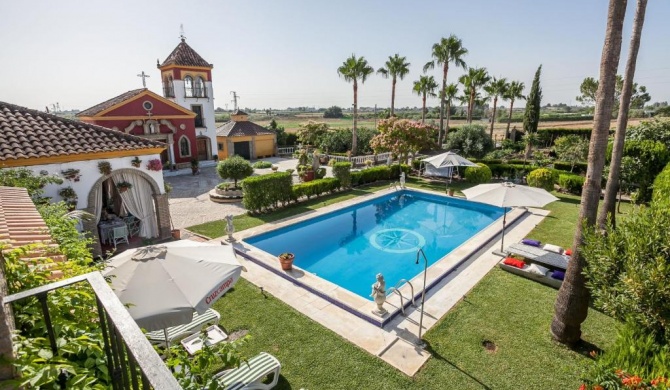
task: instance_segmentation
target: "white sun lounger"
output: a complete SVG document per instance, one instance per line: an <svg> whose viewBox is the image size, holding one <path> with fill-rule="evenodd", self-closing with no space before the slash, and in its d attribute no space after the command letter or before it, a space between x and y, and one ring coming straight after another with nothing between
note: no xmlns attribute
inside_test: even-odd
<svg viewBox="0 0 670 390"><path fill-rule="evenodd" d="M280 362L273 356L265 352L261 352L260 354L240 364L239 368L224 371L214 376L221 384L225 386L225 390L250 390L254 389L263 390L268 390L273 388L277 385L281 368ZM262 383L263 378L273 373L272 383L268 384Z"/></svg>
<svg viewBox="0 0 670 390"><path fill-rule="evenodd" d="M210 308L200 315L198 313L194 312L192 321L188 324L167 328L167 340L168 344L172 344L176 341L198 332L202 329L205 324L218 324L220 319L220 314L216 311ZM149 332L146 335L150 342L154 344L165 345L166 339L165 330L159 330L155 331Z"/></svg>
<svg viewBox="0 0 670 390"><path fill-rule="evenodd" d="M508 246L505 251L508 254L519 256L531 262L553 269L566 270L568 265L569 257L552 252L547 251L540 248L520 243L515 243Z"/></svg>

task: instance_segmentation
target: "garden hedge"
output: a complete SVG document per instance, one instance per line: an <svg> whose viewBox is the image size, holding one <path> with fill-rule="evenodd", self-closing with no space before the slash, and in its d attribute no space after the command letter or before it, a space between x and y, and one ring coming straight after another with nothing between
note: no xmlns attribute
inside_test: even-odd
<svg viewBox="0 0 670 390"><path fill-rule="evenodd" d="M466 168L465 173L465 179L470 183L474 184L487 183L491 181L492 177L492 172L490 168L486 165L482 163L478 163L479 167L470 167Z"/></svg>
<svg viewBox="0 0 670 390"><path fill-rule="evenodd" d="M585 174L587 171L588 163L574 163L574 170L571 163L567 162L556 161L553 165L555 169L569 172L573 169L571 173L580 174Z"/></svg>
<svg viewBox="0 0 670 390"><path fill-rule="evenodd" d="M527 179L528 185L534 187L542 188L548 191L554 190L554 184L557 182L559 174L556 173L556 171L544 168L540 168L532 171L528 174Z"/></svg>
<svg viewBox="0 0 670 390"><path fill-rule="evenodd" d="M295 202L304 196L309 199L313 196L317 197L325 193L334 193L340 186L340 181L336 178L323 178L304 183L298 184L292 186L292 198Z"/></svg>
<svg viewBox="0 0 670 390"><path fill-rule="evenodd" d="M558 179L558 183L561 188L573 194L577 195L581 195L585 180L583 176L576 175L576 174L565 173L563 174L559 174Z"/></svg>
<svg viewBox="0 0 670 390"><path fill-rule="evenodd" d="M246 209L253 213L258 213L273 207L287 204L292 198L292 175L287 172L278 172L265 175L249 177L242 181L242 187L244 195L243 200L243 204Z"/></svg>
<svg viewBox="0 0 670 390"><path fill-rule="evenodd" d="M347 188L351 187L352 181L351 172L351 168L352 164L349 162L335 162L332 168L333 172L333 176L338 179L340 184L342 188Z"/></svg>
<svg viewBox="0 0 670 390"><path fill-rule="evenodd" d="M670 154L666 146L662 142L647 140L635 141L637 140L627 140L624 145L623 156L633 158L639 161L639 168L634 176L638 189L638 196L637 200L640 202L648 202L652 197L652 193L651 188L657 175L664 169L670 160ZM612 144L609 144L607 151L607 164L611 158Z"/></svg>
<svg viewBox="0 0 670 390"><path fill-rule="evenodd" d="M351 175L352 181L352 185L356 186L364 184L370 183L381 180L387 180L391 179L391 168L387 166L379 166L360 170L362 171L352 172Z"/></svg>
<svg viewBox="0 0 670 390"><path fill-rule="evenodd" d="M670 207L670 163L665 168L656 178L654 182L653 189L653 195L652 200L663 205L663 207Z"/></svg>

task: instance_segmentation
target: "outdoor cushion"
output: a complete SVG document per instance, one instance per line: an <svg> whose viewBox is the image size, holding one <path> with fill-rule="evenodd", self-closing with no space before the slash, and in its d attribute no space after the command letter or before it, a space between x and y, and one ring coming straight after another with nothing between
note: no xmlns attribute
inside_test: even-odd
<svg viewBox="0 0 670 390"><path fill-rule="evenodd" d="M572 255L572 251L571 248L568 248L565 252L564 254L568 256L571 256Z"/></svg>
<svg viewBox="0 0 670 390"><path fill-rule="evenodd" d="M545 244L543 247L544 250L552 252L559 254L563 254L564 252L563 248L560 247L556 245L550 244Z"/></svg>
<svg viewBox="0 0 670 390"><path fill-rule="evenodd" d="M523 269L525 265L526 265L524 261L517 259L508 257L508 258L505 259L503 263L507 265L522 269Z"/></svg>
<svg viewBox="0 0 670 390"><path fill-rule="evenodd" d="M530 264L525 270L525 271L539 275L545 276L549 270L548 268L535 264Z"/></svg>
<svg viewBox="0 0 670 390"><path fill-rule="evenodd" d="M563 271L560 271L556 270L552 272L551 277L558 280L564 280L565 274Z"/></svg>
<svg viewBox="0 0 670 390"><path fill-rule="evenodd" d="M521 241L524 244L531 246L540 247L541 243L540 241L535 240L526 238Z"/></svg>

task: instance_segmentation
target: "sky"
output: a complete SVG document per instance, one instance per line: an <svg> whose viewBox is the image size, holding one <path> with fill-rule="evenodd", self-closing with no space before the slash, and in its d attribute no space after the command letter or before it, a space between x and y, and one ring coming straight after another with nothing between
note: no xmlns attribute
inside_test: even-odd
<svg viewBox="0 0 670 390"><path fill-rule="evenodd" d="M62 110L84 109L130 90L143 87L138 72L148 72L147 87L161 94L160 75L155 62L164 60L179 42L180 27L183 23L187 43L213 66L214 106L232 109L231 91L237 91L241 108L274 109L303 106L313 107L352 106L353 86L339 77L336 70L349 55L364 56L376 70L393 54L398 53L411 62L410 73L397 84L396 107L420 106L421 98L412 93L412 83L421 76L423 65L430 60L431 46L442 37L457 34L469 52L465 59L468 66L486 67L493 76L523 81L529 91L536 68L542 63L543 103L576 103L580 83L587 75L597 78L604 37L608 0L473 0L469 1L379 0L310 0L128 1L6 1L1 5L0 50L0 101L40 109L58 102ZM647 87L653 101L670 101L670 29L666 21L670 19L670 0L650 0L648 5L635 81ZM359 89L359 105L390 107L391 81L374 74ZM629 0L624 29L620 74L625 67L636 1ZM447 82L456 82L463 69L451 68ZM429 71L441 83L440 70ZM437 99L431 99L427 105L438 105Z"/></svg>

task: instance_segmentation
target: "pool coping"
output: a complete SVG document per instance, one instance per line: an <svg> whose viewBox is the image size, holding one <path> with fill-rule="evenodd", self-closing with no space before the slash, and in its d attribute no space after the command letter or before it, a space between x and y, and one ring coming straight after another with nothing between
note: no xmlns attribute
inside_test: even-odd
<svg viewBox="0 0 670 390"><path fill-rule="evenodd" d="M263 251L243 241L245 238L272 231L295 224L394 193L397 190L387 189L353 199L327 206L314 211L245 230L234 235L237 242L233 245L239 255L252 262L360 318L371 324L382 328L392 322L398 315L411 308L413 299L418 304L421 300L424 271L420 272L408 282L398 289L406 300L402 300L397 294L388 295L385 307L388 311L387 315L380 317L371 312L377 307L375 303L329 281L321 278L296 266L290 271L282 270L276 256ZM501 217L500 217L430 266L426 273L426 294L459 267L499 235L502 229ZM507 226L511 226L526 213L526 209L513 209L507 212ZM411 188L405 190L450 198L437 192ZM410 283L415 287L412 295ZM370 280L371 286L375 280ZM393 286L387 286L387 290Z"/></svg>

